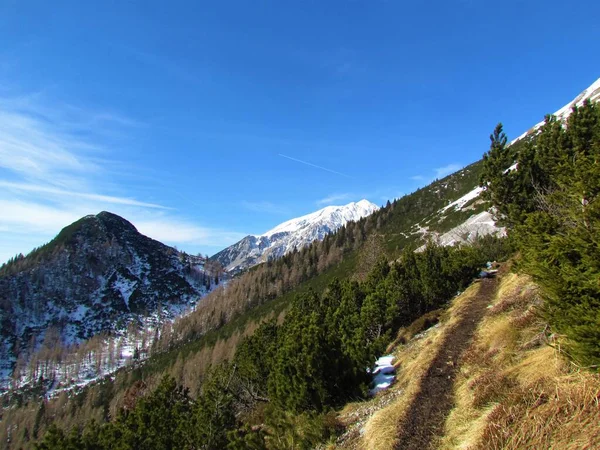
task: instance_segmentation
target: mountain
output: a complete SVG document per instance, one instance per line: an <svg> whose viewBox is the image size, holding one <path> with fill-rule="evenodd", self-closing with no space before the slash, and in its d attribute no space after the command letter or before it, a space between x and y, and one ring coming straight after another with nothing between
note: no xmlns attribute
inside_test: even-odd
<svg viewBox="0 0 600 450"><path fill-rule="evenodd" d="M261 262L280 257L296 249L300 249L316 240L321 240L328 234L335 231L351 221L357 221L371 214L379 209L376 205L364 199L358 202L354 202L341 206L328 206L313 213L289 220L281 224L261 235L250 235L214 255L211 259L219 262L227 271L236 272L243 270Z"/></svg>
<svg viewBox="0 0 600 450"><path fill-rule="evenodd" d="M171 317L192 304L205 293L207 280L203 271L203 261L189 256L139 233L130 222L110 212L102 212L97 215L87 216L64 228L55 239L24 257L16 258L0 269L0 311L1 335L0 360L6 370L16 354L22 352L29 354L42 343L48 329L59 335L61 344L76 343L100 333L124 330L129 324L156 321L160 313L162 318Z"/></svg>

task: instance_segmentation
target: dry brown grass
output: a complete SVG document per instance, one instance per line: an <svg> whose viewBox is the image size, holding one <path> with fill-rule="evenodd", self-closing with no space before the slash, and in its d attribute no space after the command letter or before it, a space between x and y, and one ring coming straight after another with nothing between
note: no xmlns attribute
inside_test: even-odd
<svg viewBox="0 0 600 450"><path fill-rule="evenodd" d="M438 309L425 314L417 319L410 325L402 328L398 331L396 339L391 343L389 345L386 350L387 353L391 352L400 345L403 345L410 341L414 336L430 328L439 322L441 316L444 311L443 309Z"/></svg>
<svg viewBox="0 0 600 450"><path fill-rule="evenodd" d="M438 442L441 449L551 449L585 449L600 448L600 380L598 375L576 370L551 347L546 344L546 326L535 313L538 303L535 287L529 278L505 273L493 305L479 327L473 343L462 359L460 372L455 384L455 407L446 421L444 437Z"/></svg>
<svg viewBox="0 0 600 450"><path fill-rule="evenodd" d="M420 391L420 384L432 362L436 357L447 334L456 324L460 317L479 290L479 284L474 284L454 300L451 307L444 315L445 319L438 327L434 328L424 337L396 349L395 353L398 376L397 382L392 389L403 391L394 401L371 416L364 427L364 431L359 448L384 450L394 448L398 441L398 425L406 417L409 408Z"/></svg>
<svg viewBox="0 0 600 450"><path fill-rule="evenodd" d="M536 313L540 305L536 286L529 278L505 271L500 272L500 285L493 301L478 328L472 343L459 361L459 368L454 387L455 406L446 420L444 435L435 442L435 447L443 449L600 449L600 375L579 370L564 359L548 342L547 326ZM410 407L420 390L420 384L448 334L458 322L479 288L476 283L455 300L450 308L442 314L439 326L433 328L422 338L407 340L416 331L407 329L399 333L396 347L391 351L395 354L398 378L394 386L379 395L390 396L386 406L381 407L381 396L367 402L350 404L341 412L340 416L365 415L365 411L373 411L356 437L341 448L390 450L397 444L399 424L404 420ZM401 345L405 339L409 344Z"/></svg>

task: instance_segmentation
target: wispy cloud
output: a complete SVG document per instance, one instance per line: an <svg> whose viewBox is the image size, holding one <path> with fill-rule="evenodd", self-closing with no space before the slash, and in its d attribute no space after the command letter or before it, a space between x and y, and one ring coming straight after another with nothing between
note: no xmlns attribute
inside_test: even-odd
<svg viewBox="0 0 600 450"><path fill-rule="evenodd" d="M442 178L452 173L457 171L463 167L459 164L455 163L452 163L442 167L436 168L434 170L436 174L436 178Z"/></svg>
<svg viewBox="0 0 600 450"><path fill-rule="evenodd" d="M318 200L315 202L318 206L322 206L331 205L338 202L341 202L355 199L357 197L351 193L335 193L323 198Z"/></svg>
<svg viewBox="0 0 600 450"><path fill-rule="evenodd" d="M173 209L158 204L143 202L130 198L110 196L98 194L78 192L68 191L53 187L33 184L17 183L4 181L0 180L0 188L11 189L9 190L42 194L47 194L60 197L68 197L71 199L76 198L93 201L101 203L125 205L162 209Z"/></svg>
<svg viewBox="0 0 600 450"><path fill-rule="evenodd" d="M352 176L318 165L302 160L279 153L278 156L312 167L348 178L353 178Z"/></svg>
<svg viewBox="0 0 600 450"><path fill-rule="evenodd" d="M39 241L39 237L51 237L58 231L65 226L86 214L86 210L79 205L74 208L70 208L57 205L46 205L40 202L17 199L0 199L0 208L3 212L0 216L0 232L5 233L7 232L16 234L35 235ZM25 253L28 249L20 249L19 252ZM44 242L38 242L38 245Z"/></svg>
<svg viewBox="0 0 600 450"><path fill-rule="evenodd" d="M60 131L50 132L47 124L36 118L19 113L0 111L0 167L5 169L20 177L39 180L52 184L57 184L57 180L61 180L65 174L70 174L75 182L75 173L82 174L93 172L99 168L92 158L78 156L78 154L88 154L95 149L89 143L85 143L74 137L67 137ZM81 187L79 185L69 187Z"/></svg>
<svg viewBox="0 0 600 450"><path fill-rule="evenodd" d="M455 172L459 170L463 167L461 164L456 163L452 163L442 167L434 168L433 171L436 175L415 175L410 177L410 179L419 182L420 185L426 184L432 182L436 179L440 179Z"/></svg>
<svg viewBox="0 0 600 450"><path fill-rule="evenodd" d="M288 208L266 201L243 201L242 205L245 209L256 212L272 214L285 214L289 212Z"/></svg>
<svg viewBox="0 0 600 450"><path fill-rule="evenodd" d="M215 228L199 226L167 205L136 198L115 177L114 169L123 166L123 162L113 157L114 153L107 144L116 133L126 133L145 124L114 112L92 111L67 105L54 106L39 94L24 97L0 98L0 263L17 253L24 253L50 240L65 226L83 216L109 210L130 220L144 234L172 245L188 245L221 248L241 238L243 234Z"/></svg>
<svg viewBox="0 0 600 450"><path fill-rule="evenodd" d="M181 244L197 245L221 249L229 245L242 239L247 234L220 229L199 226L191 222L175 217L153 217L147 220L141 219L134 222L140 232L160 241Z"/></svg>

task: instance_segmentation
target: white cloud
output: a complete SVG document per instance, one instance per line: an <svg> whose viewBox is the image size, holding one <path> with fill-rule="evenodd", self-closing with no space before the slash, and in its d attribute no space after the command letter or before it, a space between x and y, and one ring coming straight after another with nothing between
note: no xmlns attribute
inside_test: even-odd
<svg viewBox="0 0 600 450"><path fill-rule="evenodd" d="M39 203L20 200L14 200L0 199L0 209L2 213L0 216L0 232L4 233L6 232L16 234L39 234L46 237L54 235L64 227L86 214L81 208L72 208L70 209L46 205ZM28 249L20 249L24 252Z"/></svg>
<svg viewBox="0 0 600 450"><path fill-rule="evenodd" d="M144 234L171 245L222 247L229 245L242 238L244 234L199 226L166 205L142 200L130 195L108 195L101 186L111 185L113 192L128 192L114 180L110 168L118 167L121 163L110 158L109 146L103 144L121 128L145 126L132 119L113 113L95 112L71 106L52 107L35 96L6 99L0 97L0 263L19 253L24 253L51 240L63 227L86 215L108 210L129 220Z"/></svg>
<svg viewBox="0 0 600 450"><path fill-rule="evenodd" d="M169 243L173 245L178 245L187 244L214 247L225 247L240 240L247 235L246 234L198 226L183 219L179 219L172 217L165 217L146 220L132 221L138 230L143 234L165 243Z"/></svg>
<svg viewBox="0 0 600 450"><path fill-rule="evenodd" d="M126 205L162 209L172 209L164 206L152 203L143 202L130 198L119 197L88 193L69 191L47 186L31 184L8 182L0 180L0 188L4 188L19 191L29 192L41 194L49 194L55 196L66 196L72 199L73 197L83 199L89 200L101 203Z"/></svg>

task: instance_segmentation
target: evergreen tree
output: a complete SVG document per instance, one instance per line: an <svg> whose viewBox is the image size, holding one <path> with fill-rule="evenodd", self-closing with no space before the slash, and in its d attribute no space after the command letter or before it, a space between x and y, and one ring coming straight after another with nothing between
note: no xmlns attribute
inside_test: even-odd
<svg viewBox="0 0 600 450"><path fill-rule="evenodd" d="M554 331L563 336L562 346L572 358L583 365L596 367L600 365L600 300L600 240L600 134L600 108L586 100L583 106L574 108L565 127L553 117L547 117L539 135L513 151L518 162L518 170L505 174L506 166L513 157L503 146L498 133L494 132L491 149L484 159L485 171L482 181L497 209L509 218L510 233L514 237L522 256L518 266L525 272L531 274L540 286L544 301L543 312Z"/></svg>
<svg viewBox="0 0 600 450"><path fill-rule="evenodd" d="M220 450L226 448L229 442L228 432L236 427L237 423L233 407L234 398L231 392L231 384L237 368L229 364L225 363L211 369L202 386L202 391L197 400L194 413L194 434L195 448L206 450Z"/></svg>

